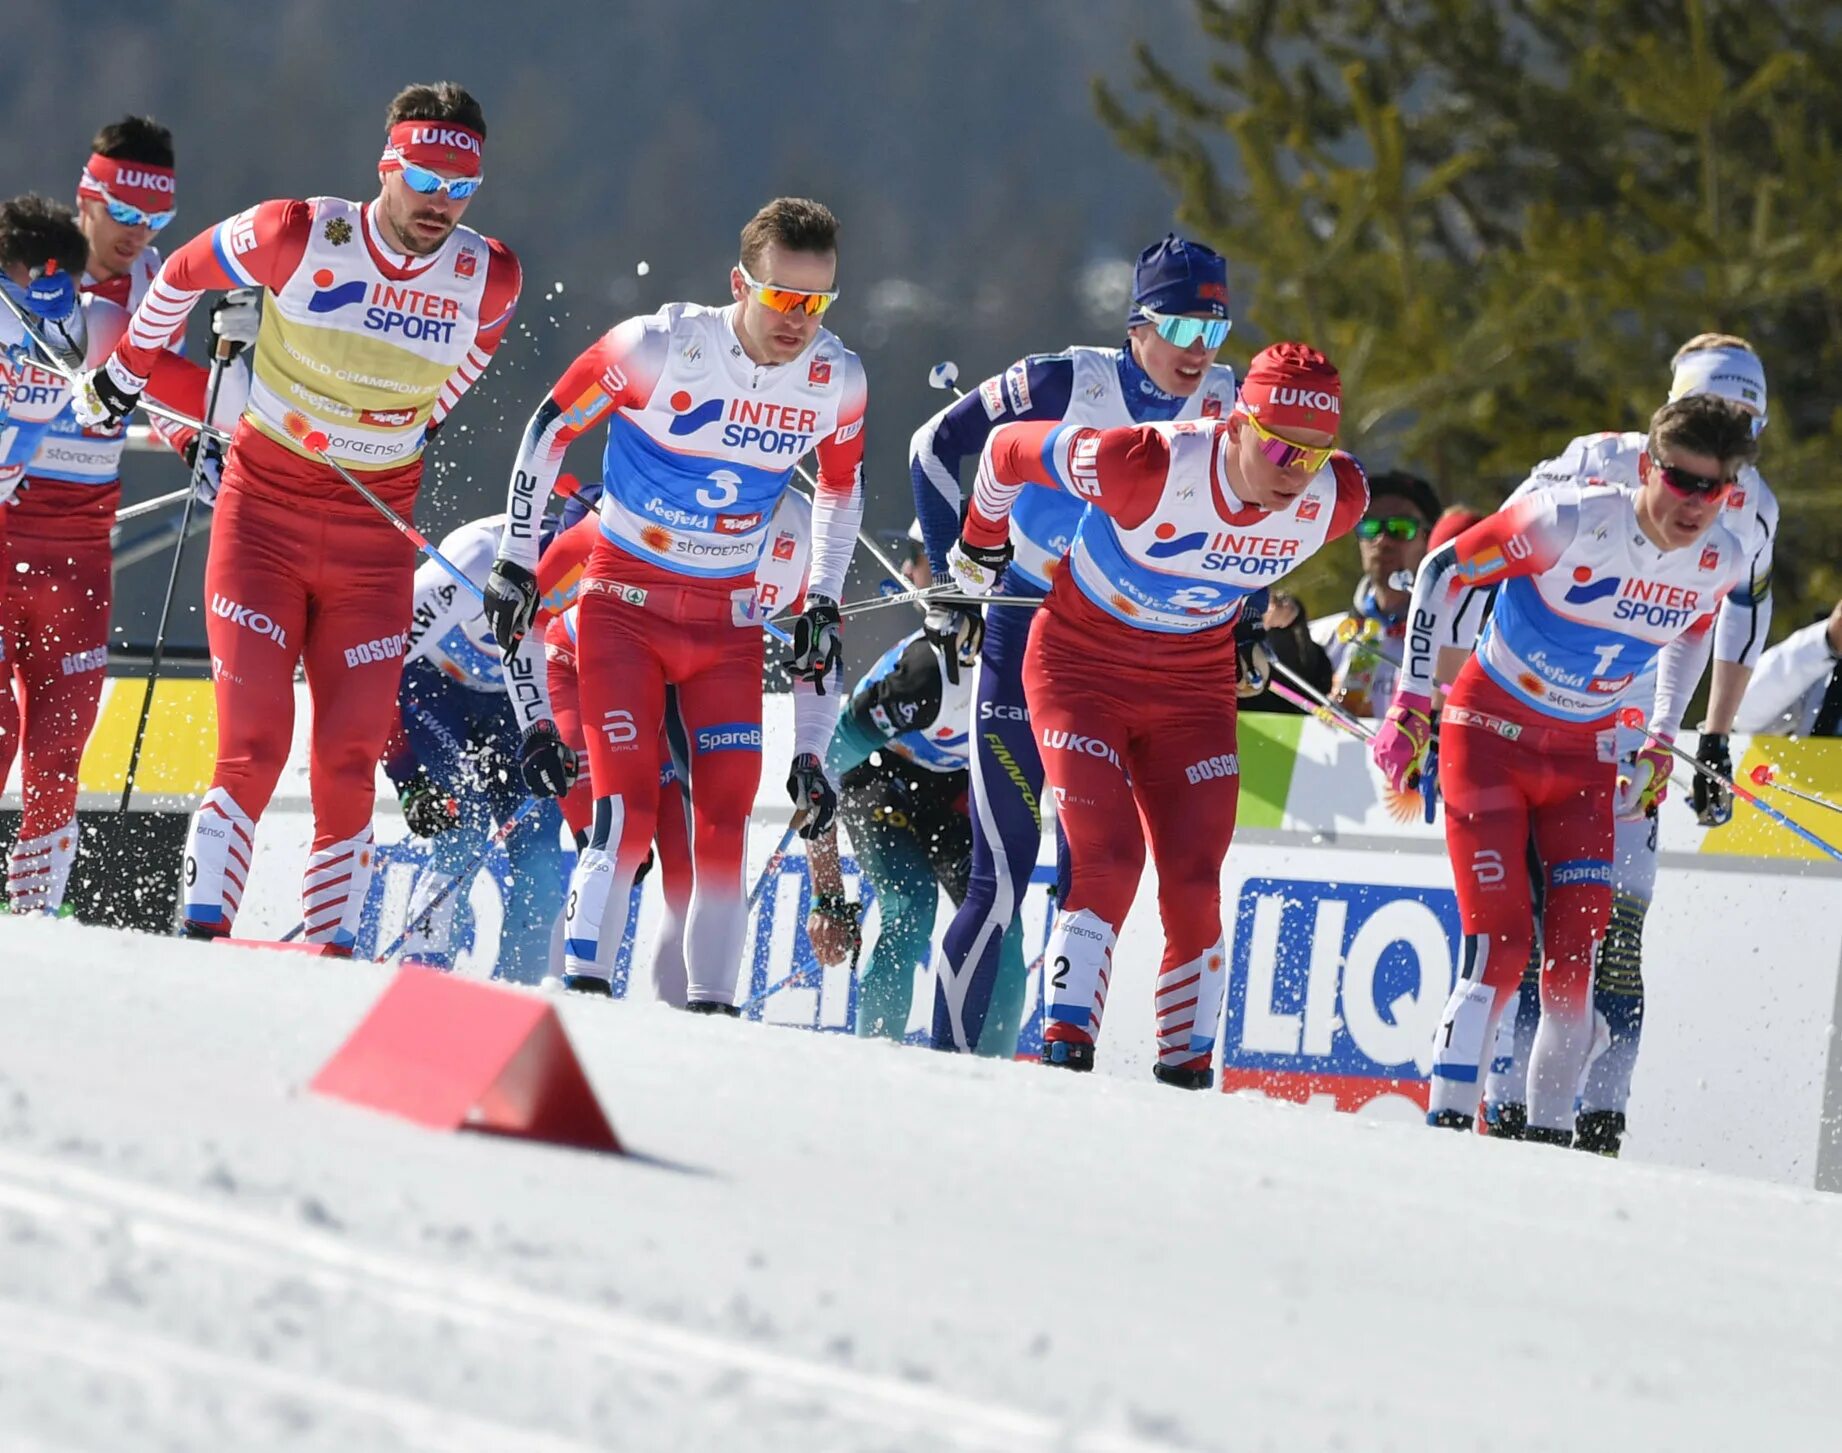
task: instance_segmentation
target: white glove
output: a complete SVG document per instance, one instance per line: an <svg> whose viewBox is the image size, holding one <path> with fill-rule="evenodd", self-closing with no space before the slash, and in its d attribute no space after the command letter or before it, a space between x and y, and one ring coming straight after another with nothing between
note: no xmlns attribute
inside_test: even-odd
<svg viewBox="0 0 1842 1453"><path fill-rule="evenodd" d="M211 329L214 336L229 342L239 350L255 343L259 331L261 319L260 304L262 289L252 287L232 290L224 294L213 307L210 317Z"/></svg>
<svg viewBox="0 0 1842 1453"><path fill-rule="evenodd" d="M10 503L24 477L25 465L0 466L0 506Z"/></svg>
<svg viewBox="0 0 1842 1453"><path fill-rule="evenodd" d="M1008 539L1000 546L988 547L971 544L961 536L947 552L948 569L954 580L967 595L988 596L997 594L1000 579L1013 557L1013 548Z"/></svg>

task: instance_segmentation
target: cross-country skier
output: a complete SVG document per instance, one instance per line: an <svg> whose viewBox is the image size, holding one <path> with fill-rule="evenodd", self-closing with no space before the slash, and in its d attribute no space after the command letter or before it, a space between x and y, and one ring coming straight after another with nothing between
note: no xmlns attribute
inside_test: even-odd
<svg viewBox="0 0 1842 1453"><path fill-rule="evenodd" d="M866 1037L904 1038L909 1020L914 971L927 960L940 889L956 907L965 900L974 841L968 806L973 658L952 633L923 629L891 647L860 679L832 737L826 767L841 786L840 814L860 869L873 887L880 914L877 940L858 983L857 1033ZM846 961L859 939L858 905L846 902L835 831L814 839L808 849L814 905L805 925L817 958L829 967ZM999 970L976 1051L1005 1059L1014 1055L1027 983L1020 919L1013 917L1003 935ZM925 588L933 579L924 557L903 568L913 584Z"/></svg>
<svg viewBox="0 0 1842 1453"><path fill-rule="evenodd" d="M842 682L838 599L862 514L861 469L866 388L861 362L818 322L835 297L837 221L812 200L782 198L768 204L743 228L728 308L677 303L618 325L574 361L530 420L513 472L501 556L488 589L488 616L499 644L510 649L529 628L539 604L536 527L569 441L606 420L609 430L598 541L581 590L577 643L583 716L597 801L591 839L572 876L566 931L566 988L608 993L633 879L654 837L658 796L656 751L667 686L674 687L691 748L695 888L686 928L689 1010L732 1015L746 921L743 870L748 821L760 773L762 644L753 578L770 516L806 450L818 453L810 590L794 629L795 753L787 790L813 812L802 831L821 831L835 811L835 791L822 769ZM528 731L555 731L539 720Z"/></svg>
<svg viewBox="0 0 1842 1453"><path fill-rule="evenodd" d="M911 478L932 572L941 579L961 522L961 464L977 457L995 428L1018 421L1061 421L1094 428L1226 415L1235 398L1234 371L1213 361L1231 326L1225 261L1211 249L1173 234L1146 248L1136 262L1124 347L1082 348L1022 358L922 425L910 441ZM940 608L930 617L929 630L977 652L976 713L971 743L972 867L965 898L942 939L936 958L934 1045L963 1050L977 1047L998 970L1000 948L1030 880L1040 846L1043 772L1023 686L1023 658L1034 609L995 605L981 618L977 608ZM1010 527L1015 554L999 588L1004 595L1044 597L1056 567L1070 546L1086 501L1070 491L1029 490L1016 500Z"/></svg>
<svg viewBox="0 0 1842 1453"><path fill-rule="evenodd" d="M62 406L25 465L26 477L8 514L14 566L0 586L0 626L19 706L1 705L0 775L5 775L15 746L21 747L22 821L8 861L8 900L16 911L59 912L77 847L76 808L80 759L97 719L108 654L113 588L111 534L120 494L120 461L127 435L121 426L84 427ZM144 117L128 116L98 131L78 181L76 223L84 242L84 260L72 276L82 280L91 354L82 365L99 362L121 337L129 312L145 295L161 262L151 240L176 214L173 142L169 130ZM151 369L149 396L194 418L203 411L206 370L169 350L158 355ZM240 361L229 370L219 393L219 420L233 420L247 393L247 369ZM256 313L239 298L217 319L221 329L242 343L254 338ZM195 433L163 426L155 432L191 460ZM215 455L205 465L207 495L215 483ZM43 384L68 399L68 385L59 377Z"/></svg>
<svg viewBox="0 0 1842 1453"><path fill-rule="evenodd" d="M678 714L674 690L668 688L659 751L659 796L655 833L656 872L651 874L662 894L663 912L653 946L652 981L656 997L674 1007L684 1007L688 995L683 936L694 878L690 850L689 742ZM539 559L538 586L543 611L552 611L544 636L548 686L554 722L563 741L587 762L587 743L580 703L578 639L580 570L600 533L599 519L590 514L561 532ZM801 493L788 489L772 514L755 573L755 616L760 621L800 603L810 558L811 504ZM595 796L592 773L584 772L561 804L579 852L588 846ZM603 487L598 483L571 496L570 504L597 502Z"/></svg>
<svg viewBox="0 0 1842 1453"><path fill-rule="evenodd" d="M486 628L478 600L432 559L418 566L399 702L401 729L393 734L384 762L412 832L431 841L430 859L411 894L405 957L441 967L452 967L454 922L462 893L451 894L429 915L419 906L474 858L496 827L518 813L527 794L557 797L539 762L533 765L533 780L527 782L520 757L521 731L507 691L505 663ZM514 829L504 845L512 873L502 889L503 915L494 977L537 985L548 970L553 926L562 902L561 814L553 803L545 802ZM438 545L447 560L482 586L490 571L504 517L491 516L461 525ZM533 639L520 646L524 652L540 649Z"/></svg>
<svg viewBox="0 0 1842 1453"><path fill-rule="evenodd" d="M1594 1010L1603 1022L1607 1048L1592 1059L1581 1092L1575 1143L1581 1149L1617 1156L1626 1129L1628 1099L1641 1038L1645 998L1641 959L1643 923L1655 889L1658 822L1654 813L1617 822L1611 919L1597 955ZM1712 635L1713 663L1708 712L1699 734L1698 758L1729 777L1733 768L1727 742L1766 640L1772 612L1771 579L1779 506L1756 466L1748 463L1727 495L1720 520L1747 550L1748 577L1722 602ZM1670 399L1704 393L1728 399L1747 412L1757 437L1765 426L1768 395L1764 367L1747 340L1724 334L1702 334L1688 340L1673 357ZM1647 438L1640 432L1584 435L1534 471L1517 496L1544 488L1604 480L1635 489ZM1533 983L1526 984L1517 1010L1512 1053L1493 1062L1486 1095L1492 1131L1513 1136L1526 1124L1526 1075L1539 1011ZM1688 803L1705 826L1717 826L1731 819L1732 802L1725 791L1697 773ZM1656 693L1652 677L1634 682L1630 699L1648 708Z"/></svg>
<svg viewBox="0 0 1842 1453"><path fill-rule="evenodd" d="M185 931L200 938L230 933L252 858L255 827L285 763L292 729L294 669L302 661L314 704L310 766L315 835L302 889L306 939L349 955L371 875L375 771L392 724L413 592L414 548L308 445L325 435L325 452L404 516L413 511L427 440L486 367L512 315L521 283L517 260L503 245L458 224L482 181L483 113L469 92L447 82L406 87L389 105L378 196L367 204L326 197L262 202L189 241L165 263L106 366L87 377L76 404L84 422L120 423L145 388L152 367L206 290L261 286L266 292L250 399L224 462L205 583L217 709L218 753L211 787L191 822L182 897Z"/></svg>
<svg viewBox="0 0 1842 1453"><path fill-rule="evenodd" d="M1149 837L1166 945L1156 980L1157 1079L1190 1089L1208 1086L1226 976L1220 906L1220 871L1233 832L1239 788L1235 693L1259 685L1258 615L1237 631L1245 603L1355 525L1369 498L1361 467L1334 447L1340 416L1340 378L1325 356L1299 343L1280 343L1256 355L1228 417L1115 429L1032 423L1004 425L988 439L960 540L949 557L953 573L969 591L989 594L1011 561L1006 518L1026 485L1061 489L1089 502L1071 551L1031 629L1025 663L1027 700L1067 850L1064 890L1045 956L1045 1063L1091 1069L1120 926L1135 894Z"/></svg>
<svg viewBox="0 0 1842 1453"><path fill-rule="evenodd" d="M1478 1106L1480 1073L1530 953L1534 917L1524 856L1531 837L1544 869L1542 1012L1528 1077L1528 1138L1562 1145L1573 1142L1575 1095L1592 1040L1591 987L1595 950L1610 917L1615 815L1640 815L1663 798L1672 758L1648 738L1630 754L1621 779L1613 716L1639 676L1658 661L1653 731L1672 738L1706 660L1707 639L1722 599L1747 580L1751 558L1719 520L1736 476L1757 455L1750 417L1726 399L1698 394L1666 404L1652 420L1636 488L1563 486L1526 494L1429 556L1415 585L1401 686L1371 750L1397 790L1422 759L1430 734L1435 657L1466 588L1502 584L1492 616L1446 699L1442 714L1440 778L1465 939L1464 962L1435 1042L1428 1123L1468 1129Z"/></svg>

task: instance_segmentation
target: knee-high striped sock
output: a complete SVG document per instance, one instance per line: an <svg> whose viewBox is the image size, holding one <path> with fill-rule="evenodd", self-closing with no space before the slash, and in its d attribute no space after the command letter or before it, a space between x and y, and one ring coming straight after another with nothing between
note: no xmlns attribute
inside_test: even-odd
<svg viewBox="0 0 1842 1453"><path fill-rule="evenodd" d="M9 853L7 883L9 906L13 913L56 913L62 904L78 841L78 824L74 817L70 822L43 836L17 841Z"/></svg>
<svg viewBox="0 0 1842 1453"><path fill-rule="evenodd" d="M304 875L302 902L306 941L328 945L337 950L350 951L355 945L359 921L370 883L374 853L372 829L369 825L359 834L312 853Z"/></svg>
<svg viewBox="0 0 1842 1453"><path fill-rule="evenodd" d="M229 934L243 896L253 856L254 823L224 788L214 787L207 793L189 823L182 894L183 918L189 927L215 934Z"/></svg>
<svg viewBox="0 0 1842 1453"><path fill-rule="evenodd" d="M1205 951L1187 962L1161 968L1155 991L1155 1000L1159 1062L1168 1066L1203 1069L1210 1067L1225 990L1224 941L1220 938Z"/></svg>

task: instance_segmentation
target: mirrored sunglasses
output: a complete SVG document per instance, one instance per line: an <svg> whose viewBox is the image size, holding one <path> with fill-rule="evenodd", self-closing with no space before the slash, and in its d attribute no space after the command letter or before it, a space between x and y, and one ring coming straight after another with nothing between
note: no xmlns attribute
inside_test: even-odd
<svg viewBox="0 0 1842 1453"><path fill-rule="evenodd" d="M1359 540L1368 541L1378 540L1384 535L1397 540L1411 541L1419 537L1426 527L1419 519L1411 517L1393 516L1380 518L1364 518L1357 523L1355 532Z"/></svg>
<svg viewBox="0 0 1842 1453"><path fill-rule="evenodd" d="M752 277L745 266L738 262L737 268L753 298L764 306L781 313L800 311L814 317L825 312L837 298L838 290L821 291L795 290L761 282Z"/></svg>
<svg viewBox="0 0 1842 1453"><path fill-rule="evenodd" d="M465 200L477 192L483 182L483 177L445 178L431 170L406 161L401 163L401 172L407 186L418 194L429 195L444 193L453 200Z"/></svg>
<svg viewBox="0 0 1842 1453"><path fill-rule="evenodd" d="M1174 347L1188 348L1200 337L1206 349L1217 349L1225 342L1232 328L1232 319L1195 318L1163 314L1141 306L1139 310L1154 326L1159 336Z"/></svg>
<svg viewBox="0 0 1842 1453"><path fill-rule="evenodd" d="M1289 470L1301 467L1312 474L1323 468L1335 450L1334 446L1306 446L1289 439L1267 428L1252 414L1242 410L1241 415L1253 430L1258 441L1257 446L1262 455L1279 468Z"/></svg>

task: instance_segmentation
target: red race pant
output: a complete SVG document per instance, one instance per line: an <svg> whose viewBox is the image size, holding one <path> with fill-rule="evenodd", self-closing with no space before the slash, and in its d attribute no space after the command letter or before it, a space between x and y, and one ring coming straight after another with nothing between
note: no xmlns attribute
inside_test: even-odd
<svg viewBox="0 0 1842 1453"><path fill-rule="evenodd" d="M664 916L654 948L653 971L655 988L661 998L681 1006L685 998L683 947L684 927L693 886L689 796L674 767L663 730L659 742L659 796L657 806L655 879L663 896ZM563 814L579 845L585 844L592 821L595 792L582 723L575 644L568 635L562 617L552 617L545 639L548 688L559 734L584 760L584 769L562 803Z"/></svg>
<svg viewBox="0 0 1842 1453"><path fill-rule="evenodd" d="M762 640L758 623L739 610L753 601L749 577L700 583L645 565L602 539L590 557L578 606L579 699L596 807L590 844L577 861L566 922L566 952L570 973L609 974L634 876L659 828L659 746L670 684L691 750L693 890L685 933L689 998L732 1003L747 919L742 876L748 821L760 775Z"/></svg>
<svg viewBox="0 0 1842 1453"><path fill-rule="evenodd" d="M251 819L261 816L284 766L292 735L294 667L303 660L313 706L309 784L316 826L315 849L357 834L372 821L375 773L393 721L412 595L415 548L380 517L350 517L298 510L228 484L217 503L205 583L208 639L213 658L219 747L212 787L225 789Z"/></svg>
<svg viewBox="0 0 1842 1453"><path fill-rule="evenodd" d="M105 671L112 596L110 529L118 490L32 480L9 511L3 605L4 653L8 678L18 698L18 725L9 711L0 716L0 780L10 770L14 753L24 744L22 838L34 838L64 826L75 816L80 758L96 720Z"/></svg>
<svg viewBox="0 0 1842 1453"><path fill-rule="evenodd" d="M1159 1063L1203 1071L1211 1066L1226 981L1221 905L1221 869L1234 831L1239 790L1234 647L1231 626L1181 637L1122 625L1086 600L1063 573L1033 624L1023 670L1029 708L1067 851L1069 877L1045 955L1046 1042L1096 1040L1112 968L1112 948L1138 888L1148 844L1158 875L1158 903L1165 941L1155 993Z"/></svg>
<svg viewBox="0 0 1842 1453"><path fill-rule="evenodd" d="M1435 1040L1430 1111L1473 1115L1499 1017L1515 998L1533 943L1533 907L1525 854L1532 839L1546 879L1541 982L1542 1023L1530 1065L1529 1123L1553 1130L1571 1130L1575 1095L1591 1044L1591 992L1594 955L1610 919L1615 767L1610 727L1565 725L1539 715L1496 686L1473 659L1466 663L1441 715L1439 780L1465 943L1463 965Z"/></svg>

